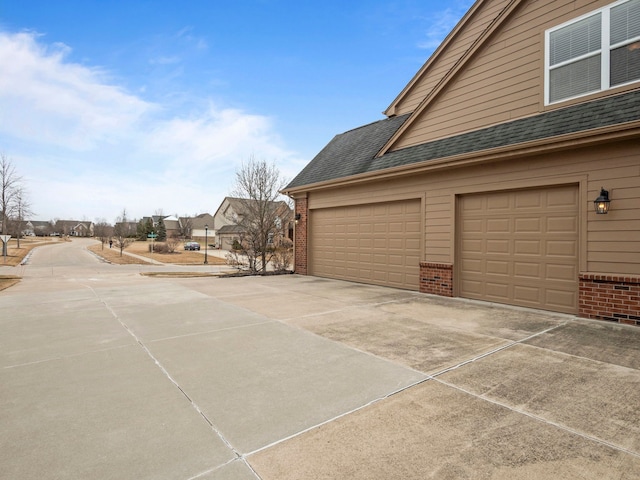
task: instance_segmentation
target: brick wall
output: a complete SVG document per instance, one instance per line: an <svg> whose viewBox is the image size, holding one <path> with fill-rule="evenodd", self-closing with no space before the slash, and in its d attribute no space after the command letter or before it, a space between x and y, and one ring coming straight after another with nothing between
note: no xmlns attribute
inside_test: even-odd
<svg viewBox="0 0 640 480"><path fill-rule="evenodd" d="M420 262L420 292L449 297L453 297L453 265L449 264L444 264Z"/></svg>
<svg viewBox="0 0 640 480"><path fill-rule="evenodd" d="M588 318L613 321L621 323L640 326L640 276L625 276L609 275L581 274L579 292L579 315Z"/></svg>
<svg viewBox="0 0 640 480"><path fill-rule="evenodd" d="M307 198L299 198L295 200L295 215L300 214L300 219L296 222L295 229L294 267L294 271L299 274L306 275L307 273L307 219L308 215L307 204Z"/></svg>

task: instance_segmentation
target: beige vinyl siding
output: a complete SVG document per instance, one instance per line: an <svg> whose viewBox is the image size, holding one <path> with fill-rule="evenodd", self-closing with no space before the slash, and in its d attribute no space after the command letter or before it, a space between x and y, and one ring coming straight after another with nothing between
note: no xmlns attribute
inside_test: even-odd
<svg viewBox="0 0 640 480"><path fill-rule="evenodd" d="M378 201L388 201L406 198L424 198L424 249L422 261L453 264L455 257L455 203L456 195L522 188L531 188L567 184L578 184L580 193L580 247L579 268L583 272L640 274L640 245L638 241L640 226L640 192L637 186L640 182L640 155L637 140L630 140L613 146L594 147L519 159L507 160L480 166L409 175L404 178L392 178L381 181L310 192L308 199L310 209L370 203L373 197ZM611 191L611 210L608 215L596 215L593 209L593 202L602 186ZM613 244L619 247L608 249Z"/></svg>
<svg viewBox="0 0 640 480"><path fill-rule="evenodd" d="M480 11L476 12L467 24L467 28L460 32L458 36L449 44L445 52L432 63L414 85L409 89L395 106L397 116L412 112L433 89L472 45L476 39L507 4L509 0L500 0L498 1L485 3Z"/></svg>
<svg viewBox="0 0 640 480"><path fill-rule="evenodd" d="M560 0L549 2L539 0L522 2L520 6L499 28L496 34L486 42L453 81L448 84L432 102L429 107L394 143L391 150L399 149L437 139L539 113L545 108L543 104L544 88L544 30L610 3L601 1L596 2ZM424 85L430 82L425 78Z"/></svg>

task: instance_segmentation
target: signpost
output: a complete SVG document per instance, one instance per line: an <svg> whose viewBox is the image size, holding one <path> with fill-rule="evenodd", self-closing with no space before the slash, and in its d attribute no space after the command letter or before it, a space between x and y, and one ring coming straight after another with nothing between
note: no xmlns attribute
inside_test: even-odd
<svg viewBox="0 0 640 480"><path fill-rule="evenodd" d="M12 235L0 235L0 239L2 240L3 244L3 252L4 262L6 263L7 252L8 246L8 241L10 240L11 236Z"/></svg>
<svg viewBox="0 0 640 480"><path fill-rule="evenodd" d="M156 234L152 232L152 233L146 236L152 240L151 249L151 253L155 252L154 251L154 241L156 237L157 239L158 234Z"/></svg>

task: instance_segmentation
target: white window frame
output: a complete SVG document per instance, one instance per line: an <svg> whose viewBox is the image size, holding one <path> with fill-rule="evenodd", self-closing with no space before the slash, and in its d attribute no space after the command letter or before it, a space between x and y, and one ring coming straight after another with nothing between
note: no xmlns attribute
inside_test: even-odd
<svg viewBox="0 0 640 480"><path fill-rule="evenodd" d="M610 45L610 13L612 8L626 3L631 0L620 0L609 5L593 11L554 27L545 31L544 84L544 102L545 106L559 103L615 88L621 87L639 82L640 78L635 80L614 86L610 86L610 52L616 48L638 41L640 41L640 37L633 37L617 44ZM564 98L550 102L550 95L550 60L551 56L550 51L550 36L554 32L570 25L601 13L601 45L599 51L594 51L579 57L575 57L567 61L553 66L556 68L593 56L601 54L601 84L599 89L586 92L573 96Z"/></svg>

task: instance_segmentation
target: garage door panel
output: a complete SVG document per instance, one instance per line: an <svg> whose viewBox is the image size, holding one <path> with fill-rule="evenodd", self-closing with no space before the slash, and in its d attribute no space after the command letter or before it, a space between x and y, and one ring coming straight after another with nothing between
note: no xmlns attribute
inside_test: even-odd
<svg viewBox="0 0 640 480"><path fill-rule="evenodd" d="M564 290L547 289L546 292L547 295L546 302L550 307L554 307L560 311L565 305L575 303L577 302L577 293Z"/></svg>
<svg viewBox="0 0 640 480"><path fill-rule="evenodd" d="M409 252L414 251L419 251L420 245L420 239L418 238L407 238L405 241L405 247L408 253Z"/></svg>
<svg viewBox="0 0 640 480"><path fill-rule="evenodd" d="M472 252L479 253L483 252L483 241L480 239L471 239L467 238L462 240L462 247L463 251L468 252Z"/></svg>
<svg viewBox="0 0 640 480"><path fill-rule="evenodd" d="M578 191L576 187L575 189L557 189L549 190L546 194L546 204L545 206L547 210L565 208L572 209L578 202Z"/></svg>
<svg viewBox="0 0 640 480"><path fill-rule="evenodd" d="M512 201L516 209L533 209L537 210L541 208L545 200L544 195L540 195L539 191L521 191L517 196L513 197L509 194L508 194L510 201Z"/></svg>
<svg viewBox="0 0 640 480"><path fill-rule="evenodd" d="M509 262L503 261L487 260L486 265L486 269L487 273L491 274L508 275L510 266Z"/></svg>
<svg viewBox="0 0 640 480"><path fill-rule="evenodd" d="M497 233L508 233L510 230L510 218L498 218L496 219L486 219L486 232Z"/></svg>
<svg viewBox="0 0 640 480"><path fill-rule="evenodd" d="M418 221L407 221L405 224L406 232L409 233L418 233L418 235L421 231L421 223Z"/></svg>
<svg viewBox="0 0 640 480"><path fill-rule="evenodd" d="M459 200L457 274L457 292L460 296L573 313L577 312L578 270L578 186L563 186L519 191L513 191L461 196Z"/></svg>
<svg viewBox="0 0 640 480"><path fill-rule="evenodd" d="M534 305L542 303L542 289L539 287L518 285L514 285L514 298L520 305L525 304Z"/></svg>
<svg viewBox="0 0 640 480"><path fill-rule="evenodd" d="M373 225L370 223L363 223L359 225L359 233L362 234L369 234L373 232Z"/></svg>
<svg viewBox="0 0 640 480"><path fill-rule="evenodd" d="M405 256L407 265L419 265L420 261L420 259L419 255L414 255L406 254Z"/></svg>
<svg viewBox="0 0 640 480"><path fill-rule="evenodd" d="M505 194L500 194L500 193L490 197L486 197L486 209L494 212L498 212L506 210L510 210L509 196Z"/></svg>
<svg viewBox="0 0 640 480"><path fill-rule="evenodd" d="M484 269L483 264L484 260L473 258L466 258L461 260L462 271L468 274L466 278L474 274L481 275Z"/></svg>
<svg viewBox="0 0 640 480"><path fill-rule="evenodd" d="M575 265L571 264L564 265L560 264L547 264L546 267L545 278L552 278L558 281L563 281L574 282L578 275L577 269Z"/></svg>
<svg viewBox="0 0 640 480"><path fill-rule="evenodd" d="M416 200L314 210L310 211L309 252L309 269L311 274L321 276L386 285L415 290L419 289L419 267L422 230L421 211L421 200ZM340 242L336 237L333 247L336 252L328 252L326 236L332 236L331 229L325 228L326 223L335 223L334 231L341 232Z"/></svg>
<svg viewBox="0 0 640 480"><path fill-rule="evenodd" d="M542 250L541 240L514 240L514 255L534 255L539 256L543 253Z"/></svg>
<svg viewBox="0 0 640 480"><path fill-rule="evenodd" d="M565 256L571 258L573 258L577 256L578 245L576 240L548 240L546 243L546 251L547 255L552 256Z"/></svg>
<svg viewBox="0 0 640 480"><path fill-rule="evenodd" d="M510 249L510 245L509 240L495 239L487 239L485 243L486 247L486 252L484 253L491 254L509 254Z"/></svg>
<svg viewBox="0 0 640 480"><path fill-rule="evenodd" d="M487 281L485 285L486 285L486 295L490 298L494 300L505 301L509 299L509 286L503 283L498 283Z"/></svg>
<svg viewBox="0 0 640 480"><path fill-rule="evenodd" d="M462 290L464 291L473 298L475 298L471 295L480 296L484 294L483 288L483 284L480 280L475 280L463 279L461 282Z"/></svg>
<svg viewBox="0 0 640 480"><path fill-rule="evenodd" d="M546 229L548 233L561 233L576 234L578 231L578 221L577 217L573 216L557 216L553 217L549 216L546 220Z"/></svg>
<svg viewBox="0 0 640 480"><path fill-rule="evenodd" d="M540 264L536 263L517 261L513 262L514 268L514 275L518 277L523 277L534 278L539 279L541 274Z"/></svg>
<svg viewBox="0 0 640 480"><path fill-rule="evenodd" d="M514 228L515 226L515 233L529 233L536 232L540 231L541 227L541 219L537 217L532 218L516 218Z"/></svg>
<svg viewBox="0 0 640 480"><path fill-rule="evenodd" d="M463 227L464 231L470 233L475 232L480 234L484 231L484 227L482 219L464 219L463 222Z"/></svg>

